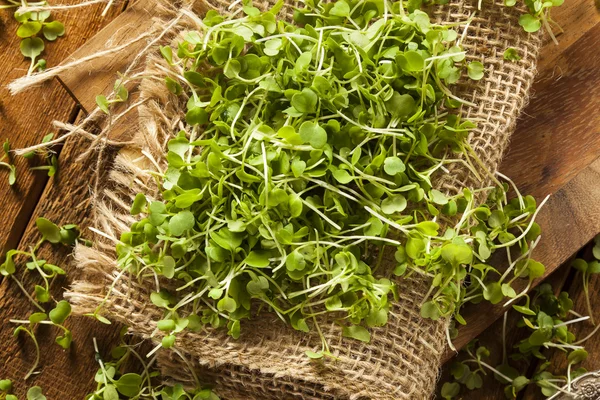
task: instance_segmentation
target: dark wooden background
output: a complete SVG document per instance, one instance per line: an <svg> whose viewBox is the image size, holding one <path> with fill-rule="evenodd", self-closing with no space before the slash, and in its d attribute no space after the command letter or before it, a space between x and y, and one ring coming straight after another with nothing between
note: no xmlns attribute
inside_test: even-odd
<svg viewBox="0 0 600 400"><path fill-rule="evenodd" d="M538 217L544 233L535 257L547 265L549 279L556 289L568 291L575 300L575 311L586 313L579 276L568 268L568 262L578 251L587 256L585 246L600 230L600 68L600 16L592 0L569 0L552 14L566 32L558 36L559 46L549 43L544 46L530 103L519 122L501 171L512 178L523 192L532 194L540 200L549 193L554 194ZM23 318L30 314L32 307L8 278L0 283L0 378L14 379L17 394L22 396L30 385L42 386L48 399L80 399L94 387L93 376L97 370L91 338L96 337L104 355L118 340L119 327L102 325L84 318L71 318L67 324L73 330L74 342L72 348L66 352L53 343L56 332L41 327L38 335L42 352L39 374L25 383L22 379L33 362L34 348L26 337L13 338L9 318ZM75 121L93 105L93 98L114 82L116 71L123 70L124 60L114 60L93 74L89 66L62 77L75 96L76 102L56 80L11 98L6 88L7 83L27 73L28 63L20 54L12 12L0 11L0 140L9 139L15 149L38 143L45 134L53 131L52 120ZM44 216L60 224L77 223L84 227L89 225L90 172L94 167L93 159L73 162L88 147L84 140L69 140L59 151L60 173L49 180L43 172L30 171L29 167L37 164L17 157L18 183L13 188L5 184L6 173L0 170L0 245L2 255L11 248L26 248L39 239L34 222L37 217ZM67 25L67 36L47 46L44 56L50 66L57 65L86 43L80 54L102 46L112 37L114 44L131 37L152 14L151 0L141 0L133 6L126 2L118 2L104 18L100 16L105 4L72 10L56 16ZM499 336L502 321L496 322L505 312L500 306L467 310L468 327L461 331L456 343L460 347L477 336L496 354L501 354ZM68 250L43 247L40 256L64 267L70 278L54 280L52 291L57 301L70 281L78 276ZM486 377L484 389L464 395L464 399L503 399L502 388ZM583 365L591 370L600 368L600 340L588 341L591 356ZM596 276L589 285L596 307L596 320L600 320L600 280ZM592 327L584 322L577 326L577 335L582 338ZM509 346L521 339L509 328ZM525 392L524 399L537 399L535 390ZM556 366L564 365L564 357L551 358ZM514 326L517 316L510 314L509 327ZM33 287L34 283L26 276L26 287ZM64 4L75 4L80 0L65 0Z"/></svg>

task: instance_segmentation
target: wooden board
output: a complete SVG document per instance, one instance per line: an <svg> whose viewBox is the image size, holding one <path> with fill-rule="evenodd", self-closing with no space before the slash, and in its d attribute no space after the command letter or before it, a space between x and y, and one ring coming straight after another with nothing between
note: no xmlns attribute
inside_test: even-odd
<svg viewBox="0 0 600 400"><path fill-rule="evenodd" d="M13 17L14 10L0 10L0 53L2 57L0 64L0 142L9 139L13 148L21 148L39 143L44 135L53 131L52 120L74 121L78 113L73 101L56 81L49 82L38 89L30 91L14 96L10 95L6 86L9 82L26 74L30 63L21 54L19 48L20 39L15 34L17 25ZM21 157L16 157L17 175L17 184L11 188L7 183L8 172L4 168L0 169L0 218L3 222L0 226L0 255L4 255L8 249L14 248L20 239L47 181L47 175L43 172L30 171L29 167L33 164ZM120 6L114 6L106 17L100 17L105 5L101 4L86 8L80 8L55 14L57 18L66 23L67 32L65 36L52 43L48 43L43 54L49 67L57 65L67 56L73 52L121 12ZM69 0L60 3L69 4L79 3L80 0Z"/></svg>
<svg viewBox="0 0 600 400"><path fill-rule="evenodd" d="M39 369L42 374L23 383L23 378L32 365L34 358L34 347L31 340L23 335L16 339L11 336L14 325L7 320L26 317L34 310L11 280L5 279L0 286L0 379L9 378L13 380L16 394L23 399L27 388L35 384L41 386L49 399L79 399L93 387L93 377L97 367L91 338L98 337L101 354L108 354L118 337L118 326L106 327L83 318L71 318L67 323L75 339L70 351L65 351L54 343L57 331L42 326L38 332L42 355ZM86 144L71 140L64 148L59 157L59 174L48 181L41 173L31 174L22 159L16 163L20 173L18 191L0 183L0 215L4 223L0 230L0 243L3 255L8 248L27 248L39 239L33 220L42 215L60 224L71 223L84 223L88 211L86 200L89 194L89 173L94 166L84 163L74 163ZM4 104L0 114L0 138L8 137L15 148L35 144L51 129L53 119L74 121L78 113L78 106L58 82L51 82L39 88L15 97L8 95L5 86L12 80L23 75L24 71L15 67L15 60L22 59L18 54L18 41L14 40L16 27L10 14L0 10L0 17L8 34L1 34L0 50L4 56L0 66L2 72L0 95ZM105 18L100 16L105 4L77 9L60 15L61 20L67 21L67 36L48 47L48 64L54 66L122 12L121 6L114 6ZM39 255L65 268L71 278L76 277L69 250L47 247L40 251ZM70 281L59 279L52 283L52 294L59 300ZM26 276L24 280L26 287L31 288L38 282ZM67 3L78 3L78 0L72 0Z"/></svg>
<svg viewBox="0 0 600 400"><path fill-rule="evenodd" d="M595 174L598 170L590 164L592 160L572 152L578 149L577 145L581 132L572 127L583 119L593 126L598 116L588 110L577 114L576 106L568 118L580 118L563 126L562 131L556 131L556 136L564 136L562 154L571 154L570 161L575 166L546 175L546 179L531 180L528 175L522 172L529 168L542 171L546 165L551 165L555 154L540 151L540 143L519 155L518 151L554 127L562 118L536 120L539 124L533 124L526 129L521 127L521 121L502 170L512 175L520 186L538 195L561 188L569 181L561 171L569 170L571 178L577 176L580 180L571 185L579 190L579 197L559 196L554 204L556 211L570 207L570 202L584 200L586 185L600 185ZM49 398L79 398L90 389L92 372L96 367L90 349L89 339L94 335L105 338L104 346L108 348L116 333L116 328L103 328L95 323L77 319L77 345L71 369L65 368L69 360L48 343L44 348L51 352L46 370L52 368L59 373L66 370L71 377L75 375L79 378L70 380L64 374L53 380L52 373L44 373L36 382L49 388ZM35 211L34 216L43 215L57 219L59 223L73 222L72 218L86 219L85 201L88 187L89 165L74 165L67 163L85 147L85 143L69 140L61 156L63 169L62 181L53 182L44 190L43 200ZM22 348L11 346L0 354L0 371L10 371L10 377L15 378L23 375L29 365L30 348L25 341ZM89 89L89 84L81 84L82 78L74 78L70 75L61 77L69 86L82 104L93 106L93 98L97 93ZM101 45L116 31L128 32L127 26L134 30L140 24L130 25L135 18L122 14L95 40L96 46ZM6 303L1 303L0 320L5 319L9 313L18 312L22 317L23 302L14 305L10 298L18 296L6 282L0 288L0 299L5 299ZM577 244L594 229L590 228L572 242L561 242L565 247L553 248L549 245L546 249L553 254L554 260L565 259L575 252L583 244ZM530 106L537 104L543 110L542 105L553 98L552 81L545 83L541 82L536 85L536 93ZM115 72L122 67L115 65L94 76L93 86L99 89L111 86L115 78ZM584 35L569 36L568 45L558 48L544 48L545 57L559 57L588 36ZM588 9L588 0L573 0L564 9L564 15L575 21L572 15ZM555 226L551 214L547 214L547 219L549 226L545 226L545 235L559 239L563 226ZM20 246L30 244L35 238L35 230L30 221ZM566 91L565 103L575 102L580 94ZM79 187L73 196L61 196L61 189ZM0 333L0 343L10 343L9 336L3 329ZM467 334L462 333L463 337L474 336L483 326ZM585 155L591 154L594 147L588 145L584 150ZM96 49L87 45L81 52L91 52ZM542 60L543 76L550 76ZM581 218L581 224L586 228L590 221ZM85 76L87 70L81 69L78 76ZM536 160L529 165L523 163L526 159ZM580 86L580 90L593 91L597 88L584 88ZM585 216L586 211L579 209L578 215ZM577 78L576 70L572 70L573 80ZM594 64L591 58L588 65L590 69ZM592 21L589 26L596 27L597 23ZM537 116L528 110L533 120ZM492 323L495 317L485 324ZM563 107L560 103L554 107ZM572 229L576 234L579 229ZM66 282L59 283L62 287Z"/></svg>

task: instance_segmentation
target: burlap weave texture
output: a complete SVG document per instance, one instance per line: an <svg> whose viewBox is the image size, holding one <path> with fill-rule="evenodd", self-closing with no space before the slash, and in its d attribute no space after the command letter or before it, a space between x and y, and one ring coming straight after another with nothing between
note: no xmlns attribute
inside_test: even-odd
<svg viewBox="0 0 600 400"><path fill-rule="evenodd" d="M216 392L228 400L273 399L425 399L430 397L435 387L441 355L445 348L445 321L424 320L419 314L419 306L429 286L427 280L414 275L409 279L398 280L400 300L392 305L388 325L373 330L371 343L367 344L342 338L338 325L322 321L324 334L337 360L315 361L305 356L305 350L319 351L321 342L316 333L306 334L294 331L274 316L266 313L242 324L242 336L236 341L222 332L209 329L199 333L187 333L178 338L177 347L196 367L199 380L216 386ZM527 97L534 75L540 40L538 36L526 34L517 22L522 11L505 7L501 0L484 3L484 9L476 12L462 40L470 61L480 60L486 68L485 78L475 83L464 80L455 91L457 95L476 104L461 108L460 113L478 124L467 139L483 165L475 164L482 177L484 170L495 171ZM141 98L146 101L139 108L139 129L134 136L139 145L123 149L117 157L110 181L104 189L102 202L97 205L98 228L114 240L99 240L95 248L77 248L76 260L86 273L85 280L74 284L70 297L79 313L92 311L102 302L117 273L113 242L134 220L129 213L130 201L139 191L158 199L158 191L148 170L153 165L166 166L165 142L181 128L186 102L165 93L161 81L148 78L141 83ZM103 307L103 314L130 326L133 333L148 338L155 332L155 321L162 317L162 312L150 303L148 294L155 286L152 279L141 282L124 275L118 281ZM449 166L450 173L437 177L437 187L454 193L464 187L485 187L490 179L476 179L461 162ZM452 1L449 5L431 11L440 23L466 22L477 9L477 2ZM186 369L186 364L176 354L165 354L161 360L164 374L181 381L190 381L194 378ZM164 74L156 65L168 66L158 58L150 56L143 75L150 77ZM515 48L523 58L517 62L504 61L503 54L508 47ZM234 13L228 4L212 1L204 6ZM163 14L164 25L178 14L176 9ZM193 21L178 27L181 31L194 26ZM254 4L265 9L268 3ZM289 8L281 14L289 16Z"/></svg>

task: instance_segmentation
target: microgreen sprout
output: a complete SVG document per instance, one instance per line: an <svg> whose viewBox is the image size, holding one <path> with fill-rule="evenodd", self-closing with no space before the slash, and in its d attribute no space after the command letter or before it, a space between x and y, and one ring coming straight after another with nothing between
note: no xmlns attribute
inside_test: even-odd
<svg viewBox="0 0 600 400"><path fill-rule="evenodd" d="M6 167L9 171L8 181L11 186L15 184L16 180L16 167L9 162L4 162L5 159L11 160L11 156L10 152L11 148L8 139L3 144L3 154L0 158L0 167Z"/></svg>
<svg viewBox="0 0 600 400"><path fill-rule="evenodd" d="M38 151L39 153L46 162L46 165L39 166L30 168L33 170L47 171L47 175L50 177L54 176L58 171L58 160L56 152L46 147L44 147ZM47 143L51 141L54 137L54 133L49 133L43 137L41 143ZM32 151L27 153L23 154L23 157L29 159L33 158L37 152Z"/></svg>
<svg viewBox="0 0 600 400"><path fill-rule="evenodd" d="M14 19L20 24L16 33L18 37L22 39L20 45L21 53L27 58L32 59L27 74L30 75L34 72L46 69L46 60L38 58L45 49L45 44L44 39L50 42L54 41L65 34L65 27L59 20L52 20L50 11L46 10L22 12L18 10L14 12ZM24 6L43 7L48 6L46 1L30 3L23 1L7 0L8 5L0 5L0 9L17 9Z"/></svg>

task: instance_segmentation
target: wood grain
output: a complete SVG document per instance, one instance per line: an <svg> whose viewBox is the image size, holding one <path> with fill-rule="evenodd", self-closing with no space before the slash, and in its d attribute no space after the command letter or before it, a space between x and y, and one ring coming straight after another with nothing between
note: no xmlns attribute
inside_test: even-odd
<svg viewBox="0 0 600 400"><path fill-rule="evenodd" d="M0 64L0 140L9 139L13 148L21 148L39 143L44 135L52 131L52 120L72 120L77 116L74 102L57 82L49 82L38 89L13 96L9 95L6 85L13 80L26 74L30 63L21 55L19 48L20 39L16 35L17 24L14 20L12 10L0 10L0 53L2 57ZM17 184L12 187L6 184L8 175L5 169L0 169L0 218L3 222L0 226L0 254L4 255L7 250L15 247L21 236L47 180L46 174L41 171L29 171L31 164L21 157L14 157L17 168ZM106 17L100 17L104 4L65 11L55 16L66 23L67 34L55 42L47 44L43 57L47 60L48 66L55 66L76 49L82 45L122 10L117 6L113 7ZM64 4L79 4L79 0L64 0Z"/></svg>
<svg viewBox="0 0 600 400"><path fill-rule="evenodd" d="M5 279L0 286L0 341L2 348L0 355L0 369L2 377L13 379L16 394L23 398L27 388L34 384L41 385L49 399L71 399L82 398L85 391L89 390L97 367L91 337L98 336L101 352L108 353L118 335L118 326L104 327L81 318L70 319L67 325L72 329L75 340L69 352L53 343L57 332L47 327L40 328L38 337L42 351L40 369L44 373L23 383L23 378L34 361L34 347L30 339L22 335L15 339L11 336L14 325L7 321L12 318L25 318L34 310L13 282ZM47 183L43 173L32 174L23 159L17 159L18 188L10 188L3 183L0 187L0 216L4 222L0 228L0 245L3 255L8 248L26 248L39 239L34 223L36 217L43 215L59 223L82 222L88 210L82 205L89 192L87 173L91 170L90 165L74 162L84 144L70 142L59 156L59 174ZM0 36L0 50L7 61L0 63L1 82L0 139L8 138L15 148L35 144L50 130L53 119L74 121L79 107L57 82L50 82L37 89L10 98L5 85L25 73L26 68L15 68L14 60L21 60L18 41L13 33L16 29L10 13L0 12L0 17L7 33ZM114 6L106 17L100 17L104 4L92 7L82 8L60 14L60 19L67 22L67 36L47 47L49 65L55 65L80 46L123 10ZM70 250L44 247L38 255L64 267L72 278L76 275L70 266ZM52 292L59 300L68 283L64 278L53 281ZM27 288L32 289L37 281L26 275L23 280ZM78 3L72 0L65 3Z"/></svg>
<svg viewBox="0 0 600 400"><path fill-rule="evenodd" d="M562 73L556 75L550 66L541 72L532 90L533 94L531 101L518 123L517 128L501 167L502 172L513 179L522 191L533 195L540 199L555 192L593 161L600 153L600 62L600 21L569 47L552 58ZM556 50L552 44L543 54L553 54Z"/></svg>

